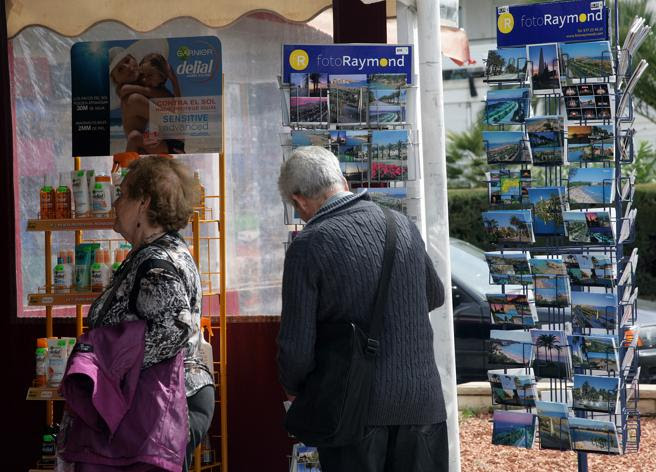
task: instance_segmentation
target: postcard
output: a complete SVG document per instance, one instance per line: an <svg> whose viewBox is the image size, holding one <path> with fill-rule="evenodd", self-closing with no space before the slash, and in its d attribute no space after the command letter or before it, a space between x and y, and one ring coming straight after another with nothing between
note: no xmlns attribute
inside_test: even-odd
<svg viewBox="0 0 656 472"><path fill-rule="evenodd" d="M290 121L294 123L327 123L328 119L328 101L327 97L312 97L290 96Z"/></svg>
<svg viewBox="0 0 656 472"><path fill-rule="evenodd" d="M570 434L572 441L572 449L583 452L590 452L614 454L621 454L616 426L614 422L571 417L569 418L570 430Z"/></svg>
<svg viewBox="0 0 656 472"><path fill-rule="evenodd" d="M316 447L305 446L301 443L297 443L293 446L291 470L293 472L320 472L321 470L318 451Z"/></svg>
<svg viewBox="0 0 656 472"><path fill-rule="evenodd" d="M607 211L588 212L582 211L564 211L563 216L569 239L572 242L592 243L606 245L610 245L614 244L614 232L611 224L610 215Z"/></svg>
<svg viewBox="0 0 656 472"><path fill-rule="evenodd" d="M553 44L531 45L528 46L528 58L530 65L530 72L532 87L534 94L543 94L560 93L560 69L558 57L558 45L554 43Z"/></svg>
<svg viewBox="0 0 656 472"><path fill-rule="evenodd" d="M619 365L615 337L611 335L582 335L577 334L568 336L570 347L572 351L572 362L573 368L580 368L586 370L602 371L616 375L619 371Z"/></svg>
<svg viewBox="0 0 656 472"><path fill-rule="evenodd" d="M372 160L407 160L408 156L408 130L373 130L371 133L371 152Z"/></svg>
<svg viewBox="0 0 656 472"><path fill-rule="evenodd" d="M517 171L513 171L507 169L493 170L486 173L486 177L488 184L489 203L494 204L505 204L520 203L525 199L528 194L528 190L531 184L530 170Z"/></svg>
<svg viewBox="0 0 656 472"><path fill-rule="evenodd" d="M542 401L536 401L537 416L539 423L539 431L540 447L543 449L553 449L562 451L571 449L571 443L569 427L569 410L566 403L562 403Z"/></svg>
<svg viewBox="0 0 656 472"><path fill-rule="evenodd" d="M534 283L531 273L528 261L530 253L504 252L503 254L499 252L486 252L485 257L488 264L493 284L520 284L525 285Z"/></svg>
<svg viewBox="0 0 656 472"><path fill-rule="evenodd" d="M532 357L533 348L530 334L523 330L490 330L490 337L488 347L488 365L493 366L518 367L525 367L529 365Z"/></svg>
<svg viewBox="0 0 656 472"><path fill-rule="evenodd" d="M572 304L572 323L577 326L583 328L597 328L609 330L615 330L617 323L617 296L612 293L598 293L573 291L571 294Z"/></svg>
<svg viewBox="0 0 656 472"><path fill-rule="evenodd" d="M570 168L568 184L569 198L570 204L594 205L610 205L614 199L614 181L615 175L614 168L610 167L598 168L582 168L574 167Z"/></svg>
<svg viewBox="0 0 656 472"><path fill-rule="evenodd" d="M371 162L371 182L380 183L384 183L396 181L403 181L408 180L408 168L407 161L403 161L394 159L387 159L385 160L379 160Z"/></svg>
<svg viewBox="0 0 656 472"><path fill-rule="evenodd" d="M526 82L527 59L525 47L513 47L511 48L500 48L496 50L489 50L486 63L485 72L485 81L490 82Z"/></svg>
<svg viewBox="0 0 656 472"><path fill-rule="evenodd" d="M488 371L488 378L490 382L492 395L493 403L498 404L514 406L534 407L537 397L536 382L534 376L523 374L506 374Z"/></svg>
<svg viewBox="0 0 656 472"><path fill-rule="evenodd" d="M526 129L530 146L530 151L535 165L562 165L564 162L564 135L563 131L564 127L564 122L562 116L549 115L526 119Z"/></svg>
<svg viewBox="0 0 656 472"><path fill-rule="evenodd" d="M575 80L586 79L600 79L608 82L613 74L613 58L610 47L609 41L595 41L591 42L561 43L560 46L560 62L562 69L561 74L569 79Z"/></svg>
<svg viewBox="0 0 656 472"><path fill-rule="evenodd" d="M366 122L366 109L364 105L365 92L367 89L367 76L363 74L343 75L339 75L329 74L330 96L331 118L331 123L362 123Z"/></svg>
<svg viewBox="0 0 656 472"><path fill-rule="evenodd" d="M573 380L573 386L572 390L573 398L573 408L612 414L616 413L616 407L618 399L619 385L619 377L583 375L575 374Z"/></svg>
<svg viewBox="0 0 656 472"><path fill-rule="evenodd" d="M532 413L496 410L493 415L493 427L492 444L528 448L532 448L535 435L535 417Z"/></svg>
<svg viewBox="0 0 656 472"><path fill-rule="evenodd" d="M400 73L398 74L373 74L369 75L368 80L368 85L369 89L399 89L405 87L407 84L407 77L405 73Z"/></svg>
<svg viewBox="0 0 656 472"><path fill-rule="evenodd" d="M328 81L328 75L319 73L290 73L290 97L327 97Z"/></svg>
<svg viewBox="0 0 656 472"><path fill-rule="evenodd" d="M350 130L346 131L340 130L332 130L328 132L330 135L331 149L341 163L362 162L368 163L368 130Z"/></svg>
<svg viewBox="0 0 656 472"><path fill-rule="evenodd" d="M530 113L530 88L514 88L510 89L490 90L487 95L485 113L487 123L491 125L510 124L522 124Z"/></svg>
<svg viewBox="0 0 656 472"><path fill-rule="evenodd" d="M359 188L355 189L355 193L360 193L367 192L369 195L372 201L380 205L400 212L401 213L405 214L407 209L406 207L407 201L407 189L404 187L373 187L371 188Z"/></svg>
<svg viewBox="0 0 656 472"><path fill-rule="evenodd" d="M562 187L538 187L538 188L528 188L528 198L532 206L533 224L534 235L565 235L565 228L562 216L562 212L567 209L565 199L565 189Z"/></svg>
<svg viewBox="0 0 656 472"><path fill-rule="evenodd" d="M533 243L535 241L533 233L531 210L497 210L482 212L483 221L486 232L497 242Z"/></svg>
<svg viewBox="0 0 656 472"><path fill-rule="evenodd" d="M551 307L562 308L570 305L570 295L569 278L561 276L542 276L534 275L534 289L535 305L542 307Z"/></svg>
<svg viewBox="0 0 656 472"><path fill-rule="evenodd" d="M534 348L534 357L532 366L537 377L556 378L569 378L571 370L571 358L567 338L564 331L554 330L544 330L532 329L530 332Z"/></svg>
<svg viewBox="0 0 656 472"><path fill-rule="evenodd" d="M572 285L612 287L615 276L614 265L609 257L603 254L574 254L564 255L563 259L567 268L567 272L570 278Z"/></svg>
<svg viewBox="0 0 656 472"><path fill-rule="evenodd" d="M566 267L562 259L556 258L531 258L529 262L532 274L544 276L558 276L565 277L567 276Z"/></svg>
<svg viewBox="0 0 656 472"><path fill-rule="evenodd" d="M526 327L533 327L538 320L537 313L534 302L530 300L527 295L521 294L485 294L489 305L493 324L499 324L514 325Z"/></svg>
<svg viewBox="0 0 656 472"><path fill-rule="evenodd" d="M593 162L614 161L614 153L615 145L613 125L599 125L579 126L569 125L568 131L567 158L569 162Z"/></svg>
<svg viewBox="0 0 656 472"><path fill-rule="evenodd" d="M318 146L326 148L330 148L330 133L326 130L291 130L292 146L294 148L304 146Z"/></svg>
<svg viewBox="0 0 656 472"><path fill-rule="evenodd" d="M526 137L522 131L483 131L483 140L486 150L488 164L509 164L532 163L530 147L525 144Z"/></svg>
<svg viewBox="0 0 656 472"><path fill-rule="evenodd" d="M398 123L405 121L406 89L369 89L368 97L369 122L377 124Z"/></svg>

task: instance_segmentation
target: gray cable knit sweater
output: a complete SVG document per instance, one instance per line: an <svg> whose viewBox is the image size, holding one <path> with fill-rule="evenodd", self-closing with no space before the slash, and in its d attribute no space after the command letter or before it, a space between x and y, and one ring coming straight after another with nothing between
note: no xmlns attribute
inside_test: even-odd
<svg viewBox="0 0 656 472"><path fill-rule="evenodd" d="M281 326L278 338L278 360L280 381L287 392L296 393L302 390L305 377L313 368L314 347L317 323L328 321L353 321L368 331L376 291L382 267L385 231L385 219L382 210L364 194L344 196L322 208L293 241L287 252L284 266ZM386 308L373 389L370 400L368 425L397 425L430 424L447 420L439 375L434 358L432 331L427 313L444 302L443 288L425 249L424 243L416 226L400 213L394 213L398 235L395 260L390 282L389 297Z"/></svg>

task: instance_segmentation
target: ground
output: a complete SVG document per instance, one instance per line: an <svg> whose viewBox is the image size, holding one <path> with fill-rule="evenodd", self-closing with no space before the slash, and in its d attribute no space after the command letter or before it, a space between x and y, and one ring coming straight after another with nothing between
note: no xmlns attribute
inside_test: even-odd
<svg viewBox="0 0 656 472"><path fill-rule="evenodd" d="M502 446L491 445L492 426L491 417L488 413L469 417L461 417L460 426L461 454L461 470L468 472L511 472L518 471L565 472L577 470L577 457L575 452L562 452L539 449L537 439L532 450ZM610 456L594 454L588 454L588 471L593 472L653 472L656 468L656 418L642 418L642 433L639 453L620 456Z"/></svg>

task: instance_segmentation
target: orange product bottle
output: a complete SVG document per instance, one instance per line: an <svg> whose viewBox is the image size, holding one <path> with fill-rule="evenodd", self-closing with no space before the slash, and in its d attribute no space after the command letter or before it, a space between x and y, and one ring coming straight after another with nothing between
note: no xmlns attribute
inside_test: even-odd
<svg viewBox="0 0 656 472"><path fill-rule="evenodd" d="M69 173L65 172L61 172L59 178L59 185L56 190L55 195L55 217L58 219L67 219L72 217L72 198L71 187L68 181L70 177Z"/></svg>
<svg viewBox="0 0 656 472"><path fill-rule="evenodd" d="M47 383L47 359L48 347L46 338L38 338L36 345L36 366L35 385L38 387L44 387Z"/></svg>
<svg viewBox="0 0 656 472"><path fill-rule="evenodd" d="M49 177L45 174L43 182L43 185L40 190L40 219L51 219L55 218L55 188L51 185Z"/></svg>

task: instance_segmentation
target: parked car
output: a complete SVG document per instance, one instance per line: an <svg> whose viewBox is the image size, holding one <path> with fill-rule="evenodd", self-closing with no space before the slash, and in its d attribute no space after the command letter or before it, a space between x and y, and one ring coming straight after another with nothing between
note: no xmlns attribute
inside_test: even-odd
<svg viewBox="0 0 656 472"><path fill-rule="evenodd" d="M489 269L482 250L462 240L451 238L450 243L453 312L454 318L454 334L457 383L487 380L487 370L492 369L501 369L501 365L488 364L487 355L487 342L490 336L490 329L496 329L491 323L490 311L484 294L499 292L500 286L490 284ZM645 309L641 307L639 300L638 319L640 378L641 383L656 383L656 304ZM546 309L538 308L538 317L542 323L547 323L549 314Z"/></svg>

